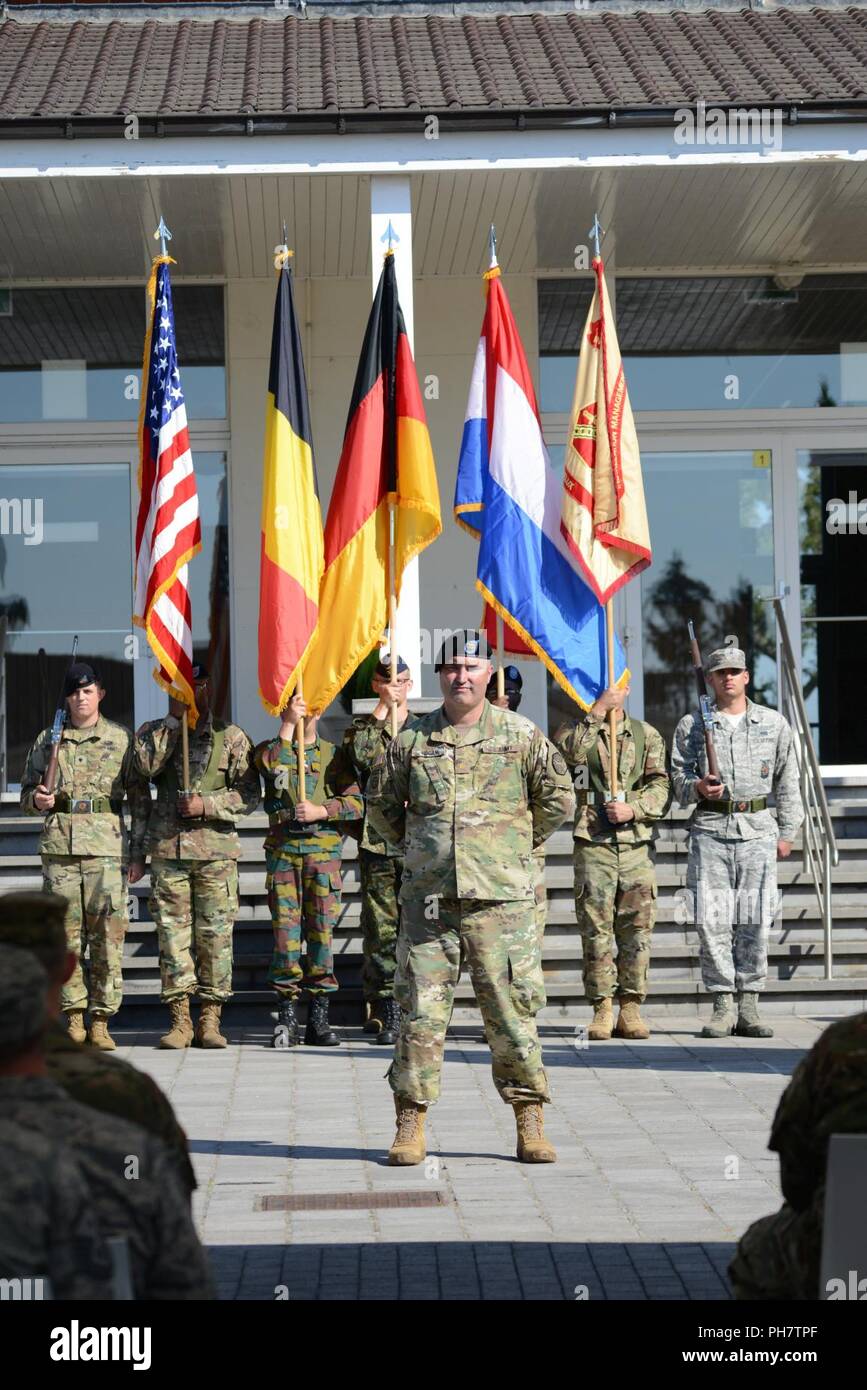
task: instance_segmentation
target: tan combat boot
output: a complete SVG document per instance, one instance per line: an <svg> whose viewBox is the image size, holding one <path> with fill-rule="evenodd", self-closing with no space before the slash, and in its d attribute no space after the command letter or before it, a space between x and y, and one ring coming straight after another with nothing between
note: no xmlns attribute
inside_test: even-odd
<svg viewBox="0 0 867 1390"><path fill-rule="evenodd" d="M116 1044L108 1032L107 1016L101 1015L94 1015L91 1019L91 1024L89 1034L89 1044L101 1050L116 1050Z"/></svg>
<svg viewBox="0 0 867 1390"><path fill-rule="evenodd" d="M221 1033L219 1028L222 1005L211 1000L202 1004L201 1011L195 1033L195 1041L197 1046L208 1048L223 1048L227 1046L227 1040Z"/></svg>
<svg viewBox="0 0 867 1390"><path fill-rule="evenodd" d="M614 1023L612 1003L611 998L605 998L594 1001L594 1015L588 1033L589 1040L607 1040L611 1038Z"/></svg>
<svg viewBox="0 0 867 1390"><path fill-rule="evenodd" d="M426 1150L424 1130L426 1107L405 1098L395 1095L395 1106L397 1114L397 1125L395 1139L388 1155L388 1163L392 1166L410 1166L423 1162L426 1156Z"/></svg>
<svg viewBox="0 0 867 1390"><path fill-rule="evenodd" d="M84 1021L84 1011L76 1010L71 1010L66 1013L68 1035L73 1042L81 1044L85 1043L87 1039L87 1032Z"/></svg>
<svg viewBox="0 0 867 1390"><path fill-rule="evenodd" d="M189 996L179 998L169 1001L171 1020L170 1031L160 1039L159 1047L167 1049L182 1049L190 1046L193 1038L193 1025L190 1017Z"/></svg>
<svg viewBox="0 0 867 1390"><path fill-rule="evenodd" d="M516 1116L518 1143L517 1148L517 1156L520 1161L527 1163L546 1163L555 1162L557 1158L556 1151L545 1137L544 1130L543 1107L539 1102L516 1102L513 1107Z"/></svg>
<svg viewBox="0 0 867 1390"><path fill-rule="evenodd" d="M634 996L621 996L619 1000L619 1014L614 1032L616 1036L630 1040L640 1040L650 1038L650 1029L641 1018L638 998Z"/></svg>

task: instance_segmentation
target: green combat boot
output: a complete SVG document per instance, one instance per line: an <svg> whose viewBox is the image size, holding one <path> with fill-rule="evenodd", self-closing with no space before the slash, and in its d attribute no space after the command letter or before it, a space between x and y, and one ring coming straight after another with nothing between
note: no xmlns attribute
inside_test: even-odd
<svg viewBox="0 0 867 1390"><path fill-rule="evenodd" d="M735 1031L738 1036L757 1038L768 1038L774 1036L773 1029L760 1021L757 1008L758 998L758 992L741 992L738 997L738 1017Z"/></svg>
<svg viewBox="0 0 867 1390"><path fill-rule="evenodd" d="M737 1020L733 994L725 992L716 992L714 996L713 1014L710 1021L702 1028L700 1036L704 1038L721 1038L730 1036L734 1033Z"/></svg>

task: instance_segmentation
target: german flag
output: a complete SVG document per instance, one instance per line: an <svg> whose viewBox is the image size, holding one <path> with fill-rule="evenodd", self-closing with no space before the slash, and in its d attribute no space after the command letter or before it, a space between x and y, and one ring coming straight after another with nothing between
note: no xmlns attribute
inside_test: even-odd
<svg viewBox="0 0 867 1390"><path fill-rule="evenodd" d="M279 272L272 337L266 416L261 535L259 631L259 694L267 711L279 715L297 683L298 674L317 634L319 617L319 588L323 570L323 529L312 445L312 431L300 336L294 302L291 272L284 262Z"/></svg>
<svg viewBox="0 0 867 1390"><path fill-rule="evenodd" d="M324 710L382 636L387 621L389 584L389 506L395 509L395 593L399 600L402 574L410 560L437 537L442 529L436 472L418 380L398 300L393 252L387 254L366 330L345 431L343 446L325 527L325 570L320 591L320 635L304 668L305 700L311 709Z"/></svg>

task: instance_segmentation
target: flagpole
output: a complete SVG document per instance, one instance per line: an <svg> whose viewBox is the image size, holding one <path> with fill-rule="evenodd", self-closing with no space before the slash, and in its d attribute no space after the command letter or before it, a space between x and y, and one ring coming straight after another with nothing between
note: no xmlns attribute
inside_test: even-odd
<svg viewBox="0 0 867 1390"><path fill-rule="evenodd" d="M504 647L503 620L498 614L496 620L497 685L497 698L502 699L505 695Z"/></svg>
<svg viewBox="0 0 867 1390"><path fill-rule="evenodd" d="M395 574L395 505L393 500L389 499L389 585L388 608L390 659L390 682L393 686L397 679L397 617L394 574ZM390 707L390 730L392 737L396 736L398 729L397 704L392 700Z"/></svg>
<svg viewBox="0 0 867 1390"><path fill-rule="evenodd" d="M297 765L298 801L306 800L305 738L305 721L303 717L298 720L296 725L297 745ZM299 672L296 685L295 694L303 699L303 674Z"/></svg>
<svg viewBox="0 0 867 1390"><path fill-rule="evenodd" d="M181 726L182 753L183 775L183 794L188 796L190 788L189 751L188 716L188 708L185 704Z"/></svg>
<svg viewBox="0 0 867 1390"><path fill-rule="evenodd" d="M609 722L611 798L616 801L618 794L617 737L618 711L611 708L608 712ZM615 684L615 655L613 613L613 600L609 599L605 606L606 612L608 687L613 688Z"/></svg>

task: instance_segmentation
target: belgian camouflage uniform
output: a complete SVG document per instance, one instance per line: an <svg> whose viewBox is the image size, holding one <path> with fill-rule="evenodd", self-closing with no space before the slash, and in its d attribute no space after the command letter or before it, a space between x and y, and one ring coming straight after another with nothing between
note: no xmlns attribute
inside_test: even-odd
<svg viewBox="0 0 867 1390"><path fill-rule="evenodd" d="M176 799L183 782L180 722L172 716L142 725L135 737L136 765L143 775L155 783L158 795L151 808L145 843L146 853L151 856L152 891L149 906L158 931L163 1003L197 993L200 1001L222 1004L232 995L232 934L239 903L237 861L242 853L235 823L239 816L252 813L258 805L262 787L252 761L252 744L242 729L208 716L200 716L196 728L189 732L190 791L202 795L205 813L201 819L180 816Z"/></svg>
<svg viewBox="0 0 867 1390"><path fill-rule="evenodd" d="M641 723L639 743L635 741L639 722L625 716L618 723L618 783L635 818L614 827L598 808L610 798L610 735L607 721L588 711L580 720L563 725L553 738L574 775L577 789L573 852L575 909L582 940L584 992L593 1003L617 995L646 998L651 936L655 921L657 885L650 844L655 823L666 814L672 797L665 745L661 735L649 724ZM642 766L636 773L636 761L643 742Z"/></svg>
<svg viewBox="0 0 867 1390"><path fill-rule="evenodd" d="M131 732L100 715L92 727L77 729L67 722L60 740L54 810L46 813L39 846L42 859L44 888L68 901L66 924L68 947L78 958L76 969L61 993L62 1009L67 1012L88 1010L105 1018L116 1013L121 1004L123 944L128 924L127 895L127 860L144 858L143 841L149 806L148 786L134 768ZM22 780L20 803L23 813L41 816L33 796L47 769L51 751L50 728L41 732L29 751ZM125 794L129 800L131 823L129 839L121 811ZM85 983L84 954L89 949L88 979ZM98 809L86 809L95 800Z"/></svg>
<svg viewBox="0 0 867 1390"><path fill-rule="evenodd" d="M178 1183L173 1164L163 1144L137 1126L78 1104L53 1082L42 1076L0 1076L0 1110L4 1123L48 1140L62 1133L68 1154L74 1159L88 1186L100 1234L104 1237L123 1236L127 1241L134 1294L137 1300L193 1300L213 1297L205 1254L194 1229L186 1196Z"/></svg>
<svg viewBox="0 0 867 1390"><path fill-rule="evenodd" d="M779 1212L752 1223L741 1239L729 1270L735 1296L744 1299L811 1300L819 1299L826 1169L831 1134L867 1134L867 1013L863 1012L830 1025L798 1066L782 1096L773 1123L768 1147L779 1154L781 1186L785 1202Z"/></svg>
<svg viewBox="0 0 867 1390"><path fill-rule="evenodd" d="M758 992L766 986L769 931L778 907L777 870L777 839L795 840L803 815L791 729L780 713L747 700L745 717L733 731L711 704L714 715L714 741L725 802L745 804L775 794L777 807L777 820L769 809L714 811L698 805L691 822L686 890L700 941L702 978L706 989L713 993ZM672 757L674 791L683 806L694 805L699 798L695 784L708 773L703 722L698 711L685 715L676 728Z"/></svg>
<svg viewBox="0 0 867 1390"><path fill-rule="evenodd" d="M297 998L304 989L309 995L332 994L338 987L333 965L332 936L338 919L341 894L341 822L360 821L363 814L361 792L346 754L318 736L305 747L305 799L326 807L328 820L305 823L294 820L294 806L298 799L298 752L296 743L275 738L256 747L255 762L265 779L265 806L271 827L265 841L268 899L274 934L274 949L268 978L280 998ZM308 948L302 964L301 949L302 932Z"/></svg>
<svg viewBox="0 0 867 1390"><path fill-rule="evenodd" d="M358 855L361 896L361 924L364 957L362 973L362 985L365 1002L372 1004L376 999L393 998L397 940L400 922L399 898L403 866L402 848L391 844L372 827L369 816L365 815ZM344 736L344 748L354 767L360 787L365 791L373 765L384 758L391 737L389 717L380 721L371 714L356 717ZM414 716L408 715L402 729L414 727Z"/></svg>
<svg viewBox="0 0 867 1390"><path fill-rule="evenodd" d="M389 1080L398 1097L426 1106L438 1098L445 1037L462 965L467 962L491 1051L494 1082L505 1103L546 1101L550 1098L534 1016L546 999L538 943L533 851L571 814L575 803L564 759L528 719L486 704L476 725L452 726L443 709L419 718L412 729L399 732L371 777L367 810L376 830L405 850L395 995L404 1015Z"/></svg>

